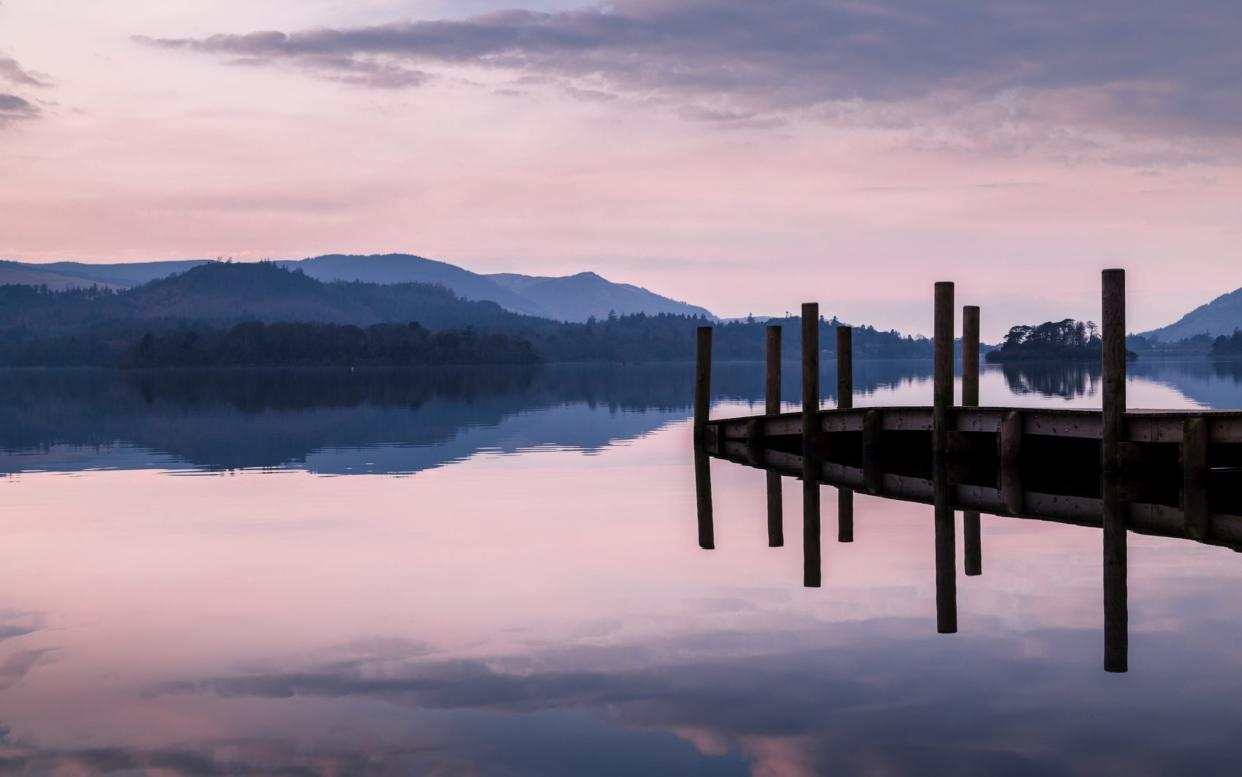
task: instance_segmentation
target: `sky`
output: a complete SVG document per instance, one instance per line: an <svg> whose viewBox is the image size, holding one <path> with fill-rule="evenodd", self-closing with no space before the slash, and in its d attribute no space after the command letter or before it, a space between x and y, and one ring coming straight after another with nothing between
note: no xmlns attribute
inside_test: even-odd
<svg viewBox="0 0 1242 777"><path fill-rule="evenodd" d="M1242 6L1234 0L1039 0L615 0L611 3L505 0L0 0L0 258L28 261L134 261L177 258L295 258L332 252L410 252L480 271L566 274L588 270L708 307L721 316L781 314L812 300L847 322L930 334L932 283L954 279L959 303L981 305L984 339L998 339L1010 325L1069 317L1099 320L1099 269L1128 268L1130 330L1153 329L1242 282Z"/></svg>

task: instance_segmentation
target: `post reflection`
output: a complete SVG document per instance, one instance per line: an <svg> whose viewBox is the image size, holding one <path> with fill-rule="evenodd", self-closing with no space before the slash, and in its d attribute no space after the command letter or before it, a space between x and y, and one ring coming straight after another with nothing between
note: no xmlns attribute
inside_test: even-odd
<svg viewBox="0 0 1242 777"><path fill-rule="evenodd" d="M1128 634L1127 533L1125 521L1125 505L1121 497L1121 487L1117 477L1104 477L1102 486L1103 523L1103 581L1105 633L1104 638L1104 667L1106 671L1119 673L1128 671Z"/></svg>
<svg viewBox="0 0 1242 777"><path fill-rule="evenodd" d="M704 549L714 549L714 532L711 475L710 468L710 456L699 446L695 446L694 463L697 511L699 546Z"/></svg>
<svg viewBox="0 0 1242 777"><path fill-rule="evenodd" d="M781 476L773 471L768 471L766 475L767 497L767 519L768 541L769 547L780 547L784 546L783 521L783 500Z"/></svg>
<svg viewBox="0 0 1242 777"><path fill-rule="evenodd" d="M936 609L937 632L943 634L957 633L955 534L956 513L950 500L950 486L946 462L943 456L936 455L934 465L934 514Z"/></svg>
<svg viewBox="0 0 1242 777"><path fill-rule="evenodd" d="M1028 470L1024 476L1015 460L996 469L990 497L980 497L980 484L959 486L960 470L949 468L947 458L936 456L925 486L915 486L916 478L907 475L906 485L916 493L902 497L887 495L881 498L931 503L933 519L936 627L938 634L958 633L956 512L963 512L963 569L966 576L982 576L982 511L970 500L991 499L998 517L1103 527L1104 669L1109 672L1128 672L1128 618L1127 553L1131 492L1142 486L1133 478L1111 475L1101 478L1099 491L1093 494L1055 496L1039 490L1048 486L1047 472ZM820 488L826 483L838 489L838 540L844 544L854 541L854 490L821 473L823 481L812 476L819 457L783 469L784 474L801 473L803 501L803 585L811 589L823 586ZM714 548L709 454L699 449L695 456L699 541L702 548ZM770 469L765 472L768 492L768 541L773 548L783 545L781 486L782 471ZM1199 493L1181 495L1185 504L1208 503L1206 483L1194 481ZM1208 530L1189 521L1182 538L1211 543L1200 536ZM1023 491L1018 488L1028 478L1039 486L1034 491ZM1142 533L1160 533L1147 526ZM1083 511L1069 517L1065 510ZM861 469L849 477L861 479ZM1164 527L1177 521L1165 519Z"/></svg>
<svg viewBox="0 0 1242 777"><path fill-rule="evenodd" d="M854 492L850 489L839 488L838 493L838 543L852 543L854 539Z"/></svg>
<svg viewBox="0 0 1242 777"><path fill-rule="evenodd" d="M980 576L982 572L981 521L980 512L967 510L963 512L963 533L964 571L967 576Z"/></svg>
<svg viewBox="0 0 1242 777"><path fill-rule="evenodd" d="M820 485L813 475L804 468L803 487L803 550L804 570L803 581L804 587L817 588L822 585L822 565L820 539L821 530L820 501Z"/></svg>

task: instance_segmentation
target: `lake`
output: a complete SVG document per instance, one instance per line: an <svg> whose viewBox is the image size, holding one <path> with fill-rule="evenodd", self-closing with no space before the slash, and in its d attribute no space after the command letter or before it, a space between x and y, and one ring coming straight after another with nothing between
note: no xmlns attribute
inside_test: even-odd
<svg viewBox="0 0 1242 777"><path fill-rule="evenodd" d="M559 775L1235 775L1242 752L1242 557L1225 548L1134 534L1129 537L1129 673L1102 672L1100 530L983 515L983 575L957 578L958 634L937 634L932 507L856 494L853 543L824 532L822 588L804 588L801 532L794 528L802 484L785 478L785 547L768 548L763 472L713 459L715 550L698 548L691 429L692 368L688 366L555 366L502 369L166 372L0 371L0 774ZM1130 408L1242 407L1242 365L1139 360L1130 366ZM1099 369L1082 365L985 367L980 402L1022 406L1098 407ZM857 362L856 405L931 404L931 363ZM762 413L763 370L759 364L719 364L713 376L713 416ZM797 364L785 378L789 410L798 404ZM823 525L834 526L835 498L823 498Z"/></svg>

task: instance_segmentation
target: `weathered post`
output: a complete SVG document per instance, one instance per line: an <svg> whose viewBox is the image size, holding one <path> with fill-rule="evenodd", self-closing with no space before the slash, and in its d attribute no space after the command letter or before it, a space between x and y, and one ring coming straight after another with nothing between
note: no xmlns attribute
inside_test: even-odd
<svg viewBox="0 0 1242 777"><path fill-rule="evenodd" d="M1126 406L1125 291L1125 270L1111 269L1102 272L1102 350L1103 426L1101 452L1103 519L1103 557L1105 632L1105 670L1111 672L1126 672L1128 665L1127 535L1124 505L1121 500L1119 479L1121 442L1124 429Z"/></svg>
<svg viewBox="0 0 1242 777"><path fill-rule="evenodd" d="M1102 402L1103 406L1102 469L1107 473L1116 473L1120 467L1120 446L1124 429L1126 406L1125 288L1125 270L1111 269L1102 272Z"/></svg>
<svg viewBox="0 0 1242 777"><path fill-rule="evenodd" d="M836 330L837 397L837 408L842 409L849 409L853 407L853 378L852 355L852 327L838 326Z"/></svg>
<svg viewBox="0 0 1242 777"><path fill-rule="evenodd" d="M817 449L819 395L819 316L817 303L805 303L802 307L802 443L803 515L804 586L817 587L821 586L820 511L820 499Z"/></svg>
<svg viewBox="0 0 1242 777"><path fill-rule="evenodd" d="M977 407L979 403L979 372L980 310L978 306L968 305L963 307L962 352L962 399L961 404L965 407ZM979 576L982 572L981 521L979 511L964 511L963 516L963 531L964 571L967 576Z"/></svg>
<svg viewBox="0 0 1242 777"><path fill-rule="evenodd" d="M710 458L703 448L696 446L694 454L695 477L697 512L699 544L702 549L714 549L714 530L712 492L710 473Z"/></svg>
<svg viewBox="0 0 1242 777"><path fill-rule="evenodd" d="M710 390L712 339L712 327L699 327L697 331L696 348L695 395L694 416L694 441L696 446L704 445L710 405Z"/></svg>
<svg viewBox="0 0 1242 777"><path fill-rule="evenodd" d="M969 305L963 307L962 362L962 405L968 407L977 407L979 403L979 374L980 310L978 306Z"/></svg>
<svg viewBox="0 0 1242 777"><path fill-rule="evenodd" d="M778 325L769 325L766 330L766 361L765 408L767 416L780 414L781 402L782 328ZM780 547L784 545L783 530L783 499L781 477L776 471L766 472L768 542L770 547Z"/></svg>
<svg viewBox="0 0 1242 777"><path fill-rule="evenodd" d="M802 343L802 432L804 460L814 453L817 433L820 396L819 385L819 316L817 303L804 303L802 307L801 325Z"/></svg>
<svg viewBox="0 0 1242 777"><path fill-rule="evenodd" d="M853 409L852 327L838 326L836 330L837 400L838 409ZM838 542L845 543L853 542L854 522L854 493L852 489L838 488Z"/></svg>
<svg viewBox="0 0 1242 777"><path fill-rule="evenodd" d="M937 282L935 286L934 317L933 421L933 453L938 456L944 455L948 448L948 434L953 401L954 284L950 282Z"/></svg>
<svg viewBox="0 0 1242 777"><path fill-rule="evenodd" d="M781 410L781 377L782 355L782 327L778 325L769 325L766 329L766 369L765 392L765 411L767 415L778 415Z"/></svg>

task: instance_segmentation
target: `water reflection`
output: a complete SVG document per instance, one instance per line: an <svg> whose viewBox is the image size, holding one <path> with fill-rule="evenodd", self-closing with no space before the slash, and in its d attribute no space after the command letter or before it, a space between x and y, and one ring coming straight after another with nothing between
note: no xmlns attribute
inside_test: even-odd
<svg viewBox="0 0 1242 777"><path fill-rule="evenodd" d="M1217 517L1238 506L1236 482L1213 475L1202 486L1126 485L1118 494L1127 556L1105 563L1101 486L1068 479L1059 495L1039 473L1004 470L988 482L949 471L948 507L963 512L961 551L929 469L915 502L883 497L878 462L862 463L860 479L818 504L830 538L798 528L802 468L763 471L690 455L688 369L565 368L577 377L533 372L499 380L342 377L339 389L320 389L312 379L225 378L179 389L132 374L29 378L46 382L0 396L0 440L38 458L70 445L80 461L121 440L200 466L282 466L280 477L245 468L227 477L168 477L141 459L67 477L28 471L0 482L0 774L531 775L689 774L806 777L813 775L1226 775L1236 772L1242 686L1242 567ZM356 446L357 467L397 449L383 471L458 461L413 478L315 477L337 453L333 446ZM717 369L718 415L737 415L763 395L755 364ZM888 399L926 400L926 378L915 375L871 389ZM1120 644L1133 671L1120 677L1099 670ZM999 404L1005 381L996 370L982 392ZM1058 521L1035 520L1055 495ZM986 507L968 498L976 486L991 489ZM953 615L958 635L937 634Z"/></svg>

